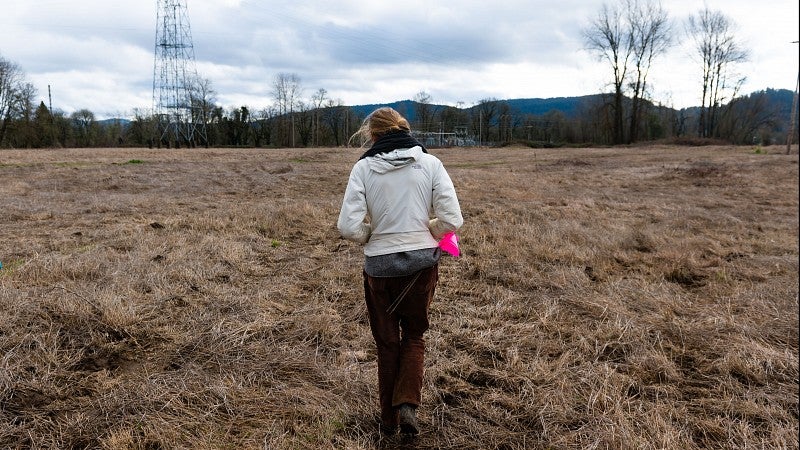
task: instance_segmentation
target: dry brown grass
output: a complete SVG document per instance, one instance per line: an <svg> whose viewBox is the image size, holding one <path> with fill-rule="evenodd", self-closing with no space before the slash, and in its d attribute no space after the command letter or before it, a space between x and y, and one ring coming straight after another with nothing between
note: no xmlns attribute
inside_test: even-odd
<svg viewBox="0 0 800 450"><path fill-rule="evenodd" d="M380 436L376 424L376 363L362 298L361 247L341 240L334 226L346 179L358 150L112 150L0 151L0 448L210 449L215 448L476 448L516 449L533 448L798 448L798 157L768 148L768 154L754 154L752 148L718 146L691 148L663 147L610 149L446 149L433 151L446 163L458 191L467 223L461 233L464 257L443 259L430 330L421 418L423 432L415 441Z"/></svg>

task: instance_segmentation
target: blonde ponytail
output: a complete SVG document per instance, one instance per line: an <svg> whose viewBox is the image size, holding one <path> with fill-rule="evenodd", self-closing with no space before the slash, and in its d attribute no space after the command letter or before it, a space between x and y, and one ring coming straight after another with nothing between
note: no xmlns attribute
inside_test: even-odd
<svg viewBox="0 0 800 450"><path fill-rule="evenodd" d="M387 133L394 131L410 131L411 129L407 120L399 113L395 110L389 107L384 107L375 110L366 117L357 131L349 138L348 146L356 139L359 143L359 147L365 147Z"/></svg>

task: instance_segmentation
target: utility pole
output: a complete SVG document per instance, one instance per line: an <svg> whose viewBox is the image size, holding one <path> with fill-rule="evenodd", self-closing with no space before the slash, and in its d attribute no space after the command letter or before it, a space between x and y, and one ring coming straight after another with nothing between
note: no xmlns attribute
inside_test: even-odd
<svg viewBox="0 0 800 450"><path fill-rule="evenodd" d="M55 144L56 139L55 118L53 113L52 104L51 86L48 83L48 101L50 118L51 122L50 127L51 132L52 144Z"/></svg>
<svg viewBox="0 0 800 450"><path fill-rule="evenodd" d="M479 147L482 146L482 111L479 110Z"/></svg>
<svg viewBox="0 0 800 450"><path fill-rule="evenodd" d="M800 68L798 74L798 78L793 96L792 108L790 116L791 117L790 122L789 132L787 138L787 142L786 155L790 154L791 150L791 145L794 135L795 129L796 115L798 99L798 88L800 88ZM793 41L792 44L796 44L800 41Z"/></svg>
<svg viewBox="0 0 800 450"><path fill-rule="evenodd" d="M208 146L205 124L200 118L198 102L196 97L198 78L195 66L195 59L190 24L185 0L157 0L157 23L155 43L153 90L154 117L157 122L156 131L157 144L160 149L162 142L169 147L171 142L177 147L184 143L192 148L198 140Z"/></svg>

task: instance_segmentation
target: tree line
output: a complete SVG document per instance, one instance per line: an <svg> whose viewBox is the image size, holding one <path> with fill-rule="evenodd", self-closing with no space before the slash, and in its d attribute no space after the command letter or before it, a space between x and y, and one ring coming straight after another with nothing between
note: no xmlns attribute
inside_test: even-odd
<svg viewBox="0 0 800 450"><path fill-rule="evenodd" d="M597 15L581 33L587 48L609 67L609 89L584 101L577 112L569 116L558 110L536 115L519 111L503 100L484 98L471 107L435 105L429 93L419 92L403 113L412 119L413 128L432 145L500 145L515 143L543 146L590 144L611 145L670 139L716 139L738 144L787 142L789 113L779 91L768 90L747 95L739 94L746 77L736 72L737 64L747 60L749 52L737 41L733 22L721 12L704 8L686 20L683 33L692 43L692 53L701 63L701 106L678 110L653 100L648 77L654 61L669 50L679 32L659 2L652 0L619 0L612 4L604 4ZM203 128L202 139L191 142L164 141L159 135L159 120L145 110L134 110L132 120L97 120L93 112L83 109L67 114L34 100L38 93L17 64L0 57L0 147L29 148L66 147L165 146L309 147L347 145L350 134L357 129L366 112L329 97L322 87L305 99L300 76L286 72L275 76L272 86L272 104L258 110L245 105L226 109L217 104L216 93L208 79L195 79L188 94L194 122Z"/></svg>

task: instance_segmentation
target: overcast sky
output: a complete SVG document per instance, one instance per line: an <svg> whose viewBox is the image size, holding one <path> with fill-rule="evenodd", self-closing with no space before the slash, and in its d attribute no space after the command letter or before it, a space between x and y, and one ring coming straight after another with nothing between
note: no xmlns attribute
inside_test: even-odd
<svg viewBox="0 0 800 450"><path fill-rule="evenodd" d="M227 108L244 105L257 110L272 104L273 79L279 72L299 75L305 100L321 88L347 105L385 103L412 98L422 90L429 94L433 103L470 106L486 98L544 98L589 95L605 90L612 76L609 67L584 49L581 31L599 14L603 0L475 0L337 1L187 0L198 74L211 81L218 103ZM39 98L47 103L47 89L51 85L53 107L69 113L86 107L100 117L129 116L134 108L151 109L157 0L2 0L0 19L0 57L17 64L38 90ZM708 8L724 12L737 26L739 43L750 52L750 61L738 67L747 78L743 93L772 88L795 89L798 73L798 22L798 0L706 0ZM667 55L656 61L650 76L653 99L676 107L699 106L701 67L683 33L685 19L703 8L698 0L665 0L661 3L674 21L676 44Z"/></svg>

